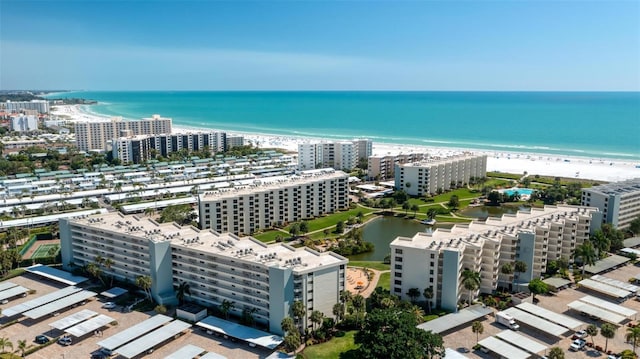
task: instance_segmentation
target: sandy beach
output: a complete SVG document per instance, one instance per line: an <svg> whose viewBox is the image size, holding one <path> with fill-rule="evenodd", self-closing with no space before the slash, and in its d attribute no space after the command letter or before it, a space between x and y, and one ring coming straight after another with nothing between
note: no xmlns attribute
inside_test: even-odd
<svg viewBox="0 0 640 359"><path fill-rule="evenodd" d="M597 180L611 182L640 177L640 161L627 161L618 159L581 157L534 153L485 151L472 149L437 147L407 145L373 142L373 155L381 155L407 153L420 153L427 152L435 156L445 156L463 152L470 152L488 154L487 170L510 173L522 173L526 172L531 175L542 175ZM236 132L231 133L245 136L245 141L249 141L253 144L263 148L280 148L295 152L299 143L318 140L317 138L290 136L283 136ZM65 105L63 106L55 106L51 112L55 116L62 116L72 121L108 121L111 117L101 116L85 112L77 105ZM174 125L173 132L185 132L210 129L180 127Z"/></svg>

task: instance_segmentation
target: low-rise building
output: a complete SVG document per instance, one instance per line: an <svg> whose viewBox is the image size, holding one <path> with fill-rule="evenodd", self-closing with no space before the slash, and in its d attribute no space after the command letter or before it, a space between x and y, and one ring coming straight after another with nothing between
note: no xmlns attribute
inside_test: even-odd
<svg viewBox="0 0 640 359"><path fill-rule="evenodd" d="M603 213L603 223L608 223L619 229L626 229L632 221L640 216L640 178L636 178L628 180L595 186L588 188L582 189L581 205L596 207Z"/></svg>
<svg viewBox="0 0 640 359"><path fill-rule="evenodd" d="M31 115L21 115L19 116L15 116L11 117L10 126L11 131L20 132L27 132L34 131L38 130L38 117Z"/></svg>

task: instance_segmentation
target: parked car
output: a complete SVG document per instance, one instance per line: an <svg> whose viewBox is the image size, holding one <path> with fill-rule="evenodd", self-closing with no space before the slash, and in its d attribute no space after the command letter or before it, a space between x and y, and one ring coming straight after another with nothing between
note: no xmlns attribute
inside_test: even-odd
<svg viewBox="0 0 640 359"><path fill-rule="evenodd" d="M37 336L36 336L34 341L38 344L44 344L49 342L50 340L47 336L43 335L39 335Z"/></svg>
<svg viewBox="0 0 640 359"><path fill-rule="evenodd" d="M99 353L95 353L91 355L91 359L107 359L107 356L103 355L105 354Z"/></svg>
<svg viewBox="0 0 640 359"><path fill-rule="evenodd" d="M582 339L575 339L571 344L569 349L572 351L577 351L581 350L585 347L586 343L586 340Z"/></svg>
<svg viewBox="0 0 640 359"><path fill-rule="evenodd" d="M68 346L72 344L72 339L68 336L62 336L58 341L59 344L66 346Z"/></svg>
<svg viewBox="0 0 640 359"><path fill-rule="evenodd" d="M106 309L114 309L116 306L117 305L113 302L106 302L102 307Z"/></svg>
<svg viewBox="0 0 640 359"><path fill-rule="evenodd" d="M108 356L109 356L109 357L113 355L113 354L112 350L108 349L103 347L103 348L100 349L100 351L103 355Z"/></svg>
<svg viewBox="0 0 640 359"><path fill-rule="evenodd" d="M587 335L586 331L584 330L580 330L575 333L575 337L578 339L582 339L586 337Z"/></svg>

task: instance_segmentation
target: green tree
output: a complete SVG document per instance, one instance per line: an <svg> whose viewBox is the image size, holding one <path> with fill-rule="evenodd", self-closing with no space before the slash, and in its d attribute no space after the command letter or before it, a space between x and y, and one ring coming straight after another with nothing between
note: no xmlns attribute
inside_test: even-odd
<svg viewBox="0 0 640 359"><path fill-rule="evenodd" d="M411 209L413 212L413 216L415 219L416 215L417 211L419 211L420 207L417 204L413 204L411 207Z"/></svg>
<svg viewBox="0 0 640 359"><path fill-rule="evenodd" d="M135 282L136 286L140 287L147 295L147 299L151 299L151 294L152 280L150 276L138 276Z"/></svg>
<svg viewBox="0 0 640 359"><path fill-rule="evenodd" d="M179 305L183 305L184 301L186 295L191 295L190 285L188 282L184 281L180 281L178 288L176 292L176 298L178 299Z"/></svg>
<svg viewBox="0 0 640 359"><path fill-rule="evenodd" d="M473 299L473 292L479 288L481 283L481 277L479 272L476 272L469 269L465 269L461 274L463 287L469 291L468 302L470 307Z"/></svg>
<svg viewBox="0 0 640 359"><path fill-rule="evenodd" d="M536 300L535 296L538 295L547 294L549 291L548 285L539 278L535 278L528 283L528 288L531 293L532 293L533 296L532 300L535 304Z"/></svg>
<svg viewBox="0 0 640 359"><path fill-rule="evenodd" d="M4 353L5 352L5 348L8 347L12 349L13 349L13 343L7 338L1 337L0 340L0 351Z"/></svg>
<svg viewBox="0 0 640 359"><path fill-rule="evenodd" d="M302 343L302 341L299 333L297 332L289 332L284 338L284 345L286 350L290 352L295 352L297 349Z"/></svg>
<svg viewBox="0 0 640 359"><path fill-rule="evenodd" d="M633 347L633 351L635 354L638 339L640 339L640 327L627 327L626 340L627 342L631 342Z"/></svg>
<svg viewBox="0 0 640 359"><path fill-rule="evenodd" d="M220 311L227 320L229 315L230 311L235 308L235 302L224 299L221 304L220 307Z"/></svg>
<svg viewBox="0 0 640 359"><path fill-rule="evenodd" d="M420 297L420 292L418 288L410 288L406 294L409 296L412 303L415 304L416 300Z"/></svg>
<svg viewBox="0 0 640 359"><path fill-rule="evenodd" d="M183 205L175 205L169 206L162 210L159 220L160 223L175 222L181 225L187 225L191 224L197 218L197 214L193 210L189 204Z"/></svg>
<svg viewBox="0 0 640 359"><path fill-rule="evenodd" d="M634 235L639 235L640 233L640 216L638 216L638 217L631 221L629 225L629 231Z"/></svg>
<svg viewBox="0 0 640 359"><path fill-rule="evenodd" d="M458 208L460 203L459 201L459 197L456 195L452 195L450 198L448 203L448 207L454 210Z"/></svg>
<svg viewBox="0 0 640 359"><path fill-rule="evenodd" d="M509 276L513 275L514 271L513 267L511 263L505 263L501 268L501 273ZM512 284L512 288L514 285L514 281ZM515 277L514 280L515 282Z"/></svg>
<svg viewBox="0 0 640 359"><path fill-rule="evenodd" d="M20 351L22 357L24 358L25 357L26 347L27 349L27 344L26 340L18 340L18 351Z"/></svg>
<svg viewBox="0 0 640 359"><path fill-rule="evenodd" d="M408 211L411 207L408 201L402 204L402 208L405 212L405 216L406 216Z"/></svg>
<svg viewBox="0 0 640 359"><path fill-rule="evenodd" d="M472 332L477 334L476 335L477 343L479 342L479 335L483 333L484 332L484 328L482 323L479 321L474 321L472 324Z"/></svg>
<svg viewBox="0 0 640 359"><path fill-rule="evenodd" d="M598 334L598 330L597 326L593 324L589 324L586 329L586 332L591 338L593 346L595 346L594 337L595 336Z"/></svg>
<svg viewBox="0 0 640 359"><path fill-rule="evenodd" d="M584 278L585 266L590 265L595 265L596 255L595 249L589 240L584 243L576 247L574 252L574 256L577 260L579 258L581 263L582 269L582 275Z"/></svg>
<svg viewBox="0 0 640 359"><path fill-rule="evenodd" d="M558 347L554 347L552 348L551 348L547 356L550 359L565 359L565 355L563 349L562 349Z"/></svg>
<svg viewBox="0 0 640 359"><path fill-rule="evenodd" d="M430 315L431 312L431 308L432 304L431 302L434 296L434 294L433 287L429 286L430 287L426 287L423 292L423 296L425 297L427 304L427 308Z"/></svg>
<svg viewBox="0 0 640 359"><path fill-rule="evenodd" d="M521 261L516 261L514 264L514 268L513 268L515 276L518 276L518 281L520 282L519 274L524 273L527 271L527 265L525 262Z"/></svg>
<svg viewBox="0 0 640 359"><path fill-rule="evenodd" d="M309 232L309 225L307 221L301 221L299 225L299 230L302 235L304 235Z"/></svg>
<svg viewBox="0 0 640 359"><path fill-rule="evenodd" d="M294 318L299 328L302 330L302 326L307 313L307 309L303 302L298 300L299 301L294 301L292 305L291 306L291 310Z"/></svg>
<svg viewBox="0 0 640 359"><path fill-rule="evenodd" d="M344 313L343 309L343 305L340 303L335 303L332 309L332 313L336 319L336 322L341 322L343 318Z"/></svg>
<svg viewBox="0 0 640 359"><path fill-rule="evenodd" d="M601 326L600 330L600 334L606 339L604 352L606 353L608 348L608 340L614 338L616 333L616 327L613 325L609 323L603 323Z"/></svg>
<svg viewBox="0 0 640 359"><path fill-rule="evenodd" d="M315 311L312 311L309 317L310 322L311 321L314 333L317 330L315 325L323 323L324 315L321 311L317 310L313 310Z"/></svg>
<svg viewBox="0 0 640 359"><path fill-rule="evenodd" d="M429 208L426 213L429 220L432 220L437 216L438 212L435 208Z"/></svg>
<svg viewBox="0 0 640 359"><path fill-rule="evenodd" d="M294 332L298 332L294 321L292 317L286 316L281 322L281 327L283 332L286 333Z"/></svg>
<svg viewBox="0 0 640 359"><path fill-rule="evenodd" d="M338 221L336 224L336 228L335 232L338 234L342 234L344 231L344 221Z"/></svg>

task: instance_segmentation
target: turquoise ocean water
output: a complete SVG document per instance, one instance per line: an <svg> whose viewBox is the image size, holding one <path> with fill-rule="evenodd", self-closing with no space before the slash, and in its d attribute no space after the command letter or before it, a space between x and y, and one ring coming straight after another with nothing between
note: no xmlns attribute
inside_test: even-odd
<svg viewBox="0 0 640 359"><path fill-rule="evenodd" d="M79 97L96 100L100 103L87 109L92 112L135 119L157 114L173 118L175 126L291 136L308 136L329 139L349 139L355 137L366 137L378 142L478 149L497 151L513 151L599 158L612 158L640 161L640 92L169 92L162 92L73 92L55 95L54 97Z"/></svg>

